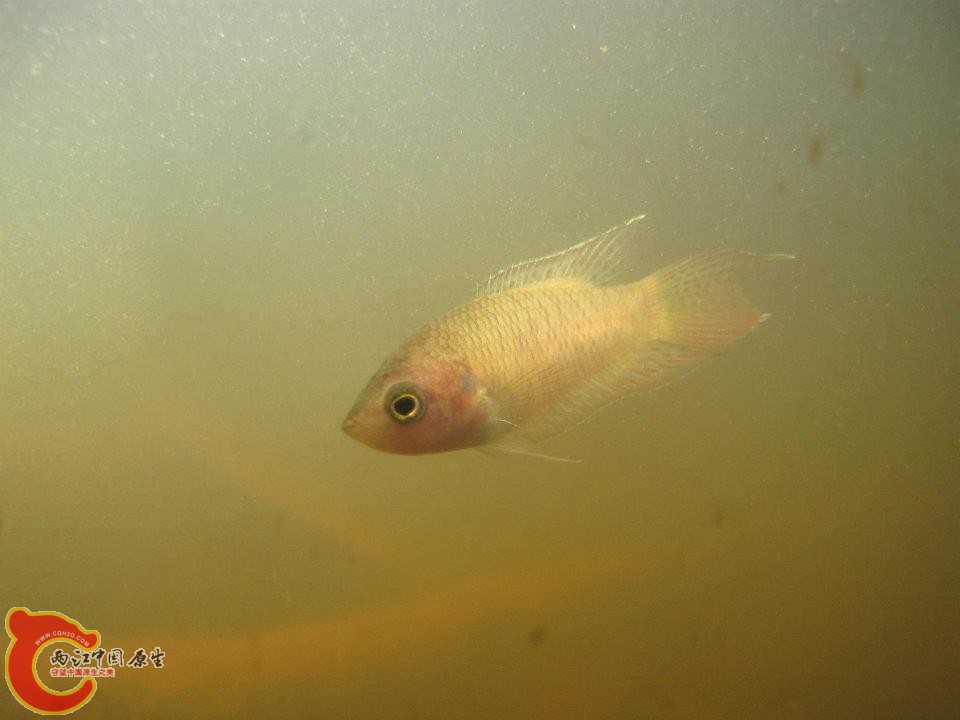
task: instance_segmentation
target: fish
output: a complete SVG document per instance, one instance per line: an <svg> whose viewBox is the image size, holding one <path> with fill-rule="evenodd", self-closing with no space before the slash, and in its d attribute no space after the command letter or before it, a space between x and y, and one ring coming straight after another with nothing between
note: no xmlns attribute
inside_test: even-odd
<svg viewBox="0 0 960 720"><path fill-rule="evenodd" d="M360 393L341 426L347 435L377 450L411 456L472 448L538 455L530 448L581 423L603 407L632 394L664 384L750 332L769 316L756 309L737 283L735 273L760 263L793 258L786 254L762 255L731 249L712 249L674 262L639 280L623 281L620 277L626 254L634 245L642 214L563 251L513 265L492 275L478 287L474 298L423 326L390 355Z"/></svg>

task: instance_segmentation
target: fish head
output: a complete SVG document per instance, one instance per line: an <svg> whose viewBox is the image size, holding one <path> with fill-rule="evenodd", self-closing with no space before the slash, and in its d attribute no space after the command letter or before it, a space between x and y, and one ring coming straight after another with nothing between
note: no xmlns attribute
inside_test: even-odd
<svg viewBox="0 0 960 720"><path fill-rule="evenodd" d="M402 454L420 454L446 451L481 445L487 440L488 415L486 393L480 389L468 364L462 361L432 360L402 355L386 362L361 393L342 425L344 432L351 437L377 450Z"/></svg>

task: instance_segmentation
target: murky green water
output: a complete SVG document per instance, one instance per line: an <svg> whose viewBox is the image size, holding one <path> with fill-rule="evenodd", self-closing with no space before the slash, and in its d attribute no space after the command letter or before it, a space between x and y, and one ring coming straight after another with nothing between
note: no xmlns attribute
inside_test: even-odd
<svg viewBox="0 0 960 720"><path fill-rule="evenodd" d="M166 668L123 668L77 717L572 718L948 718L960 702L960 445L956 260L960 235L960 14L955 3L700 3L172 4L7 2L0 7L0 609L56 610L101 633L105 647L164 649ZM749 293L773 318L721 357L662 390L624 401L541 449L584 461L573 465L461 452L415 459L378 454L342 435L338 424L372 371L417 326L470 297L475 284L503 265L558 250L641 212L647 213L637 276L693 252L720 247L796 254L800 260L750 275ZM3 689L0 717L31 716Z"/></svg>

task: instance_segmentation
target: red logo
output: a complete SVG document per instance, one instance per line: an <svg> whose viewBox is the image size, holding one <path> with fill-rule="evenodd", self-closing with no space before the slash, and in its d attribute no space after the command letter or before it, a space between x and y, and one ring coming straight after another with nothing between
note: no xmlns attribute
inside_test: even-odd
<svg viewBox="0 0 960 720"><path fill-rule="evenodd" d="M97 681L87 676L73 690L63 691L53 690L42 683L36 669L37 657L47 645L57 642L64 642L76 645L80 653L91 653L99 647L101 638L99 632L86 630L75 621L57 612L32 612L26 608L19 607L10 609L6 617L6 629L11 641L6 653L5 666L6 680L13 694L22 705L39 714L68 714L85 705L96 693Z"/></svg>

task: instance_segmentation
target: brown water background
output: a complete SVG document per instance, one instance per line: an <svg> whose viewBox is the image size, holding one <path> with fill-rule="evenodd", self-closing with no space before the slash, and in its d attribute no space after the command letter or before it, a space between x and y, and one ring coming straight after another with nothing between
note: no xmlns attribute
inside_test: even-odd
<svg viewBox="0 0 960 720"><path fill-rule="evenodd" d="M445 3L0 3L0 609L57 610L102 633L105 646L164 648L167 668L121 671L76 717L571 718L951 718L960 706L960 397L958 390L960 208L960 9L956 2ZM728 353L667 388L619 403L541 450L583 460L578 464L491 458L472 451L416 459L377 454L339 433L341 417L386 354L421 324L469 297L476 283L506 264L563 248L643 211L649 216L637 251L636 276L693 252L724 246L798 255L793 264L762 268L745 282L771 319ZM31 717L3 690L0 718Z"/></svg>

